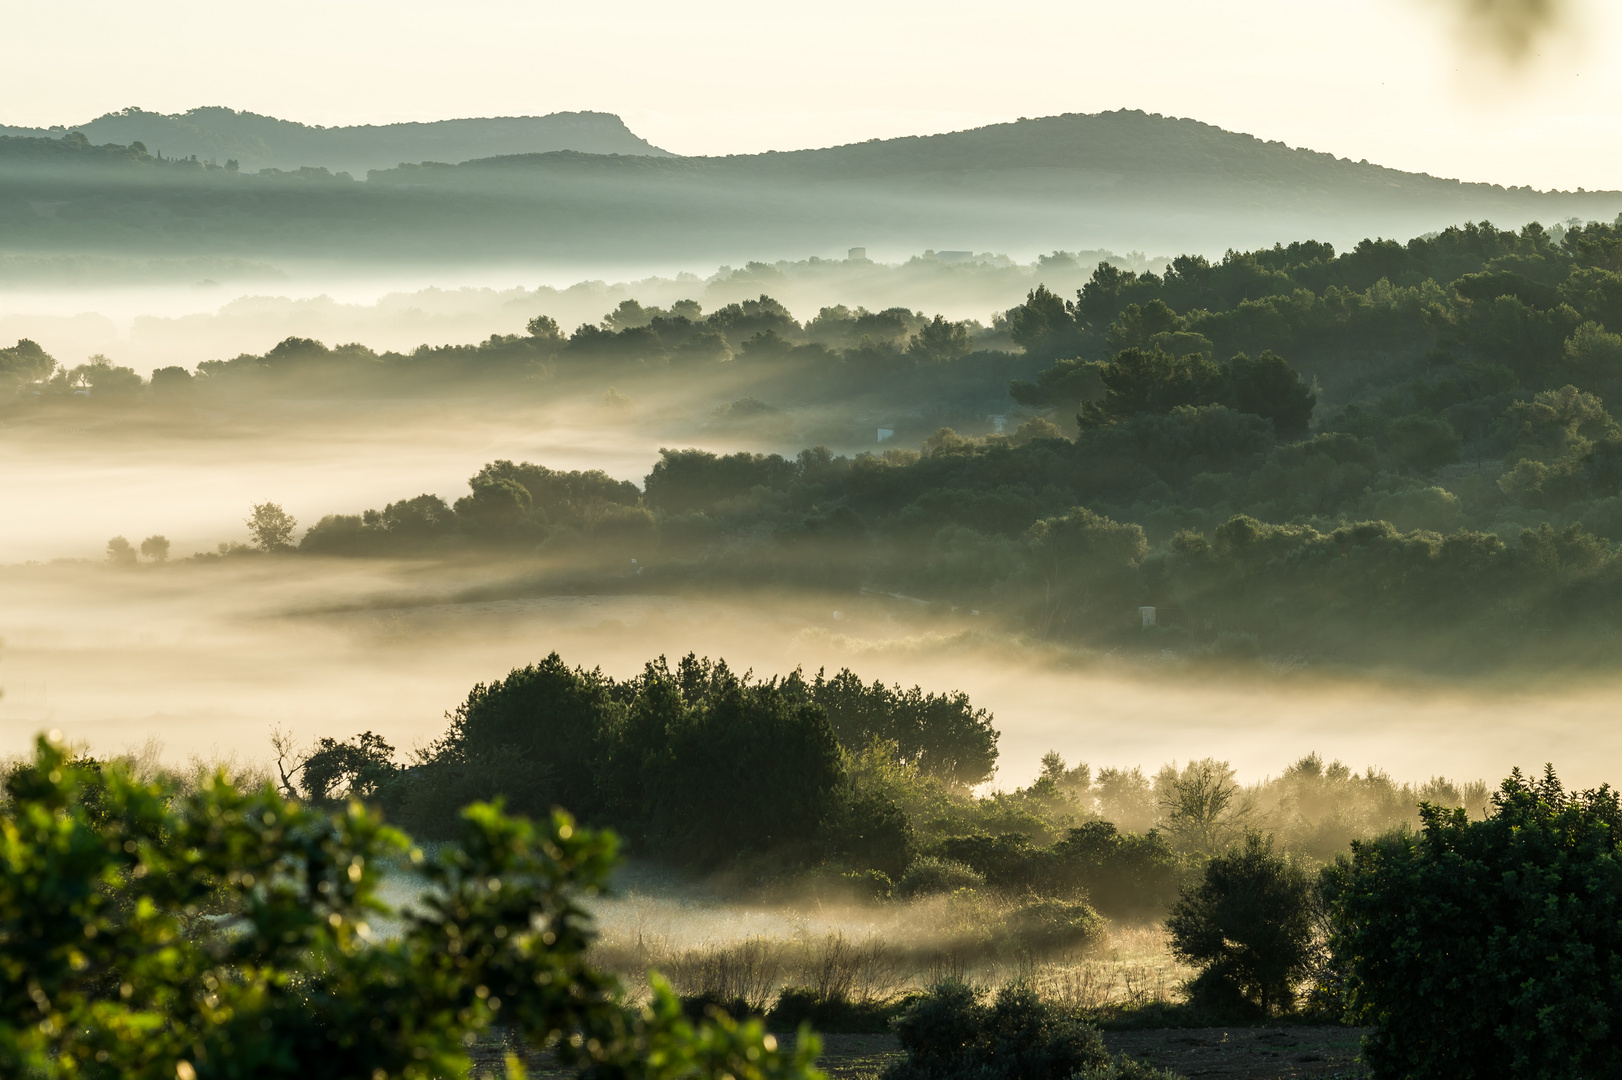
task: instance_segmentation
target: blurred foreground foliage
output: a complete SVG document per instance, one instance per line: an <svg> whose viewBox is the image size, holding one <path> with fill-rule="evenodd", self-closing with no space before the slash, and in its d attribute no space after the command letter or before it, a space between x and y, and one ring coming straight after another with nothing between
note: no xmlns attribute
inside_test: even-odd
<svg viewBox="0 0 1622 1080"><path fill-rule="evenodd" d="M58 745L41 738L33 762L11 771L0 821L0 1072L9 1077L192 1080L233 1077L368 1080L466 1076L468 1046L498 1020L532 1049L549 1049L571 1070L598 1077L815 1080L816 1039L803 1034L793 1053L780 1050L758 1022L686 1019L668 988L656 979L648 1005L631 1005L615 980L592 969L585 956L594 935L580 900L602 890L617 859L614 836L578 827L561 811L535 825L483 803L463 812L457 842L430 861L357 801L334 813L285 799L270 788L244 792L221 775L188 795L132 779L122 768L75 761ZM413 875L424 887L408 908L392 912L378 896L384 873Z"/></svg>

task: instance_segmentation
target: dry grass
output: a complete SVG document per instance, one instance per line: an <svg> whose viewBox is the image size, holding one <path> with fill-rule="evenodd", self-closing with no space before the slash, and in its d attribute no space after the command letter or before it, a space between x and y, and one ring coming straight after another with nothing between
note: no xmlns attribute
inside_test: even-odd
<svg viewBox="0 0 1622 1080"><path fill-rule="evenodd" d="M829 909L757 909L642 896L603 915L603 935L593 952L593 962L638 987L649 970L657 970L683 995L710 994L764 1008L786 987L805 987L822 997L864 1002L885 1001L953 977L990 988L1018 979L1034 982L1045 998L1085 1013L1177 1001L1190 970L1174 961L1162 926L1108 924L1103 934L1085 946L1037 956L999 947L999 933L1016 903L991 895L966 892L909 903Z"/></svg>
<svg viewBox="0 0 1622 1080"><path fill-rule="evenodd" d="M1182 999L1182 985L1195 971L1179 963L1171 954L1163 926L1111 927L1107 945L1090 956L1064 963L1037 966L1030 975L1044 998L1078 1011L1093 1013L1122 1008L1137 1008L1153 1004L1171 1004Z"/></svg>

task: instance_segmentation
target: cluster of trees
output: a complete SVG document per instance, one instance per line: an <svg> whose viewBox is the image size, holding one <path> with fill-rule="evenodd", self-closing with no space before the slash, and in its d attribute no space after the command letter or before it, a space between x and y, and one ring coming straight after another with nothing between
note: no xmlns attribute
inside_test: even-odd
<svg viewBox="0 0 1622 1080"><path fill-rule="evenodd" d="M29 339L20 339L14 346L0 350L0 393L8 392L16 396L39 397L93 396L127 402L137 397L147 385L133 369L116 365L104 355L96 354L85 363L71 368L60 364L35 342Z"/></svg>
<svg viewBox="0 0 1622 1080"><path fill-rule="evenodd" d="M859 892L908 898L966 888L1083 901L1110 915L1142 917L1165 911L1192 870L1254 830L1266 829L1292 858L1322 863L1345 851L1349 841L1415 822L1419 802L1483 809L1486 785L1400 785L1372 768L1361 774L1309 754L1274 778L1244 787L1226 762L1204 759L1158 770L1068 766L1056 752L1043 759L1041 776L1027 787L976 795L972 789L993 777L998 757L995 720L960 692L938 693L865 682L850 671L758 679L691 655L672 665L660 658L626 681L568 665L554 654L491 684L476 686L452 715L447 732L401 767L390 744L369 732L348 740L324 738L303 754L284 741L277 744L284 790L318 804L364 797L422 836L442 836L467 801L500 797L515 811L539 815L556 805L576 808L587 823L615 828L644 858L766 882L804 874L839 877Z"/></svg>
<svg viewBox="0 0 1622 1080"><path fill-rule="evenodd" d="M659 658L625 681L567 665L554 654L489 685L479 684L453 714L450 729L405 770L392 766L393 748L368 734L347 742L325 740L300 761L287 761L283 780L316 801L354 793L376 799L398 819L427 836L451 828L457 808L474 799L502 796L515 811L540 815L555 805L576 807L585 821L612 826L648 856L705 868L761 859L764 864L804 866L830 862L899 879L917 853L916 829L906 813L880 786L861 783L853 757L867 750L935 790L958 793L991 777L998 756L992 718L961 693L941 694L864 683L849 671L808 680L798 673L762 681L690 655L673 666Z"/></svg>
<svg viewBox="0 0 1622 1080"><path fill-rule="evenodd" d="M1003 398L1009 378L1034 375L1039 363L1007 352L976 350L976 338L988 329L973 321L953 321L898 306L877 312L837 304L802 322L769 295L724 305L706 315L693 300L676 301L667 309L626 300L597 323L584 323L569 335L548 315L530 319L526 334L498 334L472 345L421 346L409 352L377 352L357 343L327 346L310 338L289 337L264 353L201 362L193 371L177 366L159 367L148 380L99 356L73 369L58 363L30 340L0 352L0 392L14 394L13 407L69 395L173 409L198 406L253 408L257 402L278 397L439 395L454 392L551 395L571 379L612 380L627 385L654 378L684 382L721 376L719 388L765 394L776 400L842 403L873 393L909 409L926 399L932 409L967 408L971 413Z"/></svg>
<svg viewBox="0 0 1622 1080"><path fill-rule="evenodd" d="M1192 1009L1211 1015L1273 1016L1303 1005L1322 1016L1371 1027L1362 1056L1376 1077L1611 1076L1622 1064L1622 1038L1612 1021L1622 983L1622 942L1615 913L1622 902L1622 805L1611 788L1567 792L1550 767L1540 779L1512 773L1482 816L1422 803L1422 827L1360 841L1320 874L1274 850L1270 840L1256 833L1209 860L1199 878L1184 888L1166 923L1177 954L1200 969L1190 986Z"/></svg>
<svg viewBox="0 0 1622 1080"><path fill-rule="evenodd" d="M1339 433L1280 443L1270 423L1220 406L1186 407L1088 428L1069 441L1035 421L1011 435L972 439L942 430L919 452L897 450L846 458L816 447L795 457L665 449L640 488L597 472L564 472L501 460L483 468L453 505L429 493L359 514L326 516L297 541L299 552L342 555L447 554L472 548L564 554L575 571L635 572L646 587L732 587L776 582L839 589L867 586L988 612L1029 633L1060 640L1226 660L1280 654L1315 662L1495 663L1542 640L1576 663L1592 661L1614 628L1622 571L1611 537L1622 536L1622 472L1612 479L1610 457L1622 454L1622 431L1593 396L1562 389L1510 404L1501 429L1511 456L1540 451L1496 473L1457 473L1469 501L1409 466L1422 449ZM1155 626L1144 629L1138 608L1156 607Z"/></svg>

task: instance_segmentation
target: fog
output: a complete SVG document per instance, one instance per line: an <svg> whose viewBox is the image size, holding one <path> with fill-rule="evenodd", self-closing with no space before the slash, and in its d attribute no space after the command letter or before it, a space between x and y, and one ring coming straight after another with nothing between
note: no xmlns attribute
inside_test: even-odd
<svg viewBox="0 0 1622 1080"><path fill-rule="evenodd" d="M1247 779L1260 779L1309 751L1412 779L1437 775L1494 777L1552 760L1573 783L1599 783L1622 748L1611 684L1511 691L1277 671L1229 678L1124 664L1024 642L971 613L928 614L902 599L842 592L628 596L630 568L616 595L544 595L536 584L544 560L336 560L286 557L113 569L98 560L107 535L168 531L178 556L246 535L240 523L250 498L279 497L304 520L426 488L452 495L465 476L493 456L523 457L637 478L652 462L650 433L507 415L478 425L448 413L436 423L381 424L329 441L244 436L107 443L9 443L0 502L30 510L4 517L6 565L0 572L0 715L3 753L22 753L37 731L54 727L106 754L156 738L172 760L234 753L262 759L273 725L310 737L376 731L404 750L434 738L470 687L556 650L569 661L628 677L651 657L698 651L765 674L848 665L867 678L964 691L997 715L1002 763L994 783L1010 787L1030 780L1045 750L1098 765L1145 765L1208 756L1230 759Z"/></svg>
<svg viewBox="0 0 1622 1080"><path fill-rule="evenodd" d="M1218 756L1256 780L1310 751L1407 778L1500 775L1553 760L1573 783L1601 782L1622 741L1610 718L1615 689L1607 683L1520 691L1283 670L1222 678L1032 645L1004 627L966 613L923 618L909 602L848 593L623 595L547 595L536 574L545 561L272 559L111 569L100 561L108 537L168 536L176 560L248 538L242 521L254 503L275 500L307 527L326 514L349 513L427 491L452 502L486 461L526 459L561 469L595 469L640 484L664 445L788 453L821 441L846 454L871 448L872 428L858 408L796 409L775 432L717 428L709 412L748 384L688 375L633 387L629 412L608 413L601 404L612 377L588 375L538 394L393 400L268 400L228 415L203 408L175 417L88 412L73 422L10 415L0 431L0 639L0 753L22 753L36 732L54 727L104 753L157 738L171 759L230 754L264 757L274 725L311 737L377 731L403 750L433 739L469 688L555 650L571 661L627 677L653 656L700 652L764 674L849 665L866 678L964 691L997 715L1002 756L995 784L1012 787L1034 776L1041 753L1056 748L1070 761L1152 768L1168 760ZM1042 280L1061 293L1081 283L1098 257L1146 268L1146 257L1094 251L1034 265L986 256L955 265L931 256L891 265L844 259L578 284L388 290L403 279L337 282L330 293L220 298L220 288L62 289L6 294L0 340L32 336L66 361L101 350L140 370L264 349L289 334L396 349L519 331L533 314L550 314L565 326L598 319L624 297L655 304L698 298L707 308L770 291L806 319L822 304L904 305L985 319Z"/></svg>
<svg viewBox="0 0 1622 1080"><path fill-rule="evenodd" d="M189 279L170 283L129 280L140 268L107 263L116 276L103 285L69 281L0 284L0 343L29 337L69 364L98 353L141 372L264 351L289 336L313 338L329 345L357 341L379 351L478 341L494 333L523 333L525 322L536 315L553 316L566 331L596 321L626 298L666 307L678 300L697 300L706 311L767 293L805 320L826 306L904 307L989 323L993 314L1019 303L1039 283L1066 295L1081 287L1101 260L1134 270L1163 269L1167 257L1095 249L1050 252L1044 259L1021 262L998 253L899 252L851 260L845 251L772 263L560 267L517 264L462 268L422 263L385 268L305 266L203 280L210 267L192 268Z"/></svg>

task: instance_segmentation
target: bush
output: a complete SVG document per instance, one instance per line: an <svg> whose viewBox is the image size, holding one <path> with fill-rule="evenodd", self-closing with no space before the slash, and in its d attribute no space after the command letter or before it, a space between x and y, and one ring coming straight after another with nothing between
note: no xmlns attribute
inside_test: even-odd
<svg viewBox="0 0 1622 1080"><path fill-rule="evenodd" d="M1119 916L1140 916L1160 912L1177 897L1178 883L1184 874L1183 864L1161 833L1152 830L1143 834L1121 833L1109 822L1093 821L1072 829L1052 847L1040 847L1021 834L959 836L941 841L929 850L934 857L968 866L993 887L1016 893L1034 892L1046 895L1084 896L1104 912Z"/></svg>
<svg viewBox="0 0 1622 1080"><path fill-rule="evenodd" d="M891 1021L911 1003L911 998L892 1001L855 1001L842 991L824 994L814 987L790 987L782 990L766 1018L768 1027L777 1030L796 1030L801 1024L808 1024L820 1031L839 1033L888 1033Z"/></svg>
<svg viewBox="0 0 1622 1080"><path fill-rule="evenodd" d="M1344 980L1348 1019L1376 1028L1365 1043L1364 1058L1381 1076L1462 1079L1503 1076L1612 1076L1622 1073L1622 961L1622 807L1611 789L1566 793L1551 768L1537 781L1516 772L1504 781L1485 820L1470 821L1463 810L1421 805L1421 835L1398 834L1358 844L1325 875L1331 906L1331 960Z"/></svg>
<svg viewBox="0 0 1622 1080"><path fill-rule="evenodd" d="M683 1014L691 1021L701 1021L707 1018L726 1017L737 1022L762 1015L761 1011L743 997L725 998L712 990L697 994L680 996L678 1000Z"/></svg>
<svg viewBox="0 0 1622 1080"><path fill-rule="evenodd" d="M1166 920L1175 956L1202 969L1189 986L1191 1002L1196 1008L1213 1013L1269 1015L1293 1007L1296 985L1309 971L1314 961L1312 884L1304 871L1273 849L1271 839L1251 833L1241 846L1211 858L1200 881L1185 889Z"/></svg>
<svg viewBox="0 0 1622 1080"><path fill-rule="evenodd" d="M615 981L585 963L593 936L580 897L604 889L616 861L614 837L579 828L562 812L534 825L484 804L464 811L459 843L430 863L359 803L332 814L283 799L271 787L243 793L220 774L189 796L133 780L120 766L87 769L41 738L32 764L7 775L8 802L0 810L0 1075L55 1080L83 1077L139 1080L214 1080L246 1076L275 1080L424 1079L468 1075L467 1047L499 1017L530 1047L555 1046L570 1070L670 1080L694 1075L742 1080L812 1080L815 1043L801 1040L792 1056L779 1050L758 1024L717 1019L692 1027L662 982L645 1009L626 1003ZM407 911L391 912L377 895L389 865L420 865L421 895ZM394 918L398 931L387 941L373 936L365 920ZM99 794L96 816L84 804L87 790Z"/></svg>
<svg viewBox="0 0 1622 1080"><path fill-rule="evenodd" d="M937 856L919 856L907 869L897 886L897 893L901 898L908 899L983 887L986 883L985 876L966 863Z"/></svg>
<svg viewBox="0 0 1622 1080"><path fill-rule="evenodd" d="M1038 956L1081 949L1095 943L1104 933L1104 919L1086 902L1049 899L1031 899L1017 907L1007 918L1008 941L1018 953Z"/></svg>
<svg viewBox="0 0 1622 1080"><path fill-rule="evenodd" d="M826 825L829 846L845 863L882 877L888 882L900 876L914 860L916 842L913 826L906 812L892 799L880 791L852 793L850 797L841 799L829 815Z"/></svg>
<svg viewBox="0 0 1622 1080"><path fill-rule="evenodd" d="M894 1023L905 1056L885 1069L883 1080L1070 1080L1074 1077L1133 1080L1175 1080L1166 1074L1109 1054L1097 1029L1042 1001L1027 983L1005 985L988 1007L972 987L949 979L918 999Z"/></svg>

